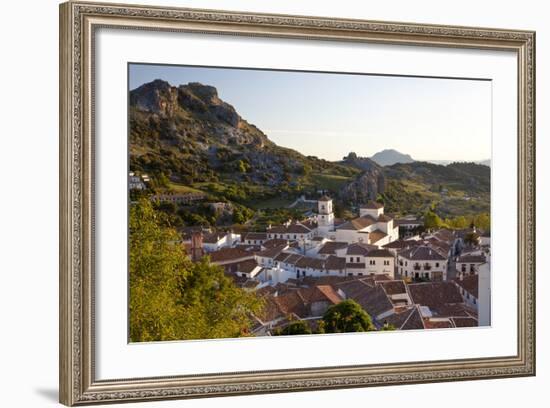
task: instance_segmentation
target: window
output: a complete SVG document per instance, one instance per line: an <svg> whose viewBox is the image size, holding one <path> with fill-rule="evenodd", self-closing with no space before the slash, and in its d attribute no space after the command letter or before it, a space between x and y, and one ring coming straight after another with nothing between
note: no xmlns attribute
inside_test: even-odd
<svg viewBox="0 0 550 408"><path fill-rule="evenodd" d="M360 258L358 257L356 257L356 262L359 263L360 262Z"/></svg>
<svg viewBox="0 0 550 408"><path fill-rule="evenodd" d="M437 267L439 267L439 262L438 262L434 265Z"/></svg>
<svg viewBox="0 0 550 408"><path fill-rule="evenodd" d="M473 304L477 304L477 302L475 298L473 298Z"/></svg>
<svg viewBox="0 0 550 408"><path fill-rule="evenodd" d="M375 265L375 260L370 260L369 263L371 265Z"/></svg>
<svg viewBox="0 0 550 408"><path fill-rule="evenodd" d="M390 261L388 260L384 260L384 264L385 266L389 266L390 265Z"/></svg>
<svg viewBox="0 0 550 408"><path fill-rule="evenodd" d="M353 257L350 257L350 263L353 263Z"/></svg>
<svg viewBox="0 0 550 408"><path fill-rule="evenodd" d="M358 276L363 276L363 273L358 273Z"/></svg>

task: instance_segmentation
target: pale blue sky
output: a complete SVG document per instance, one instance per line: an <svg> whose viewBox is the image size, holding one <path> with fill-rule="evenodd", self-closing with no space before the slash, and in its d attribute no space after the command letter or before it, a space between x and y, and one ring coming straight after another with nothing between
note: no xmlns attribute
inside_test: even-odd
<svg viewBox="0 0 550 408"><path fill-rule="evenodd" d="M491 81L426 78L299 72L129 64L129 84L130 90L155 79L162 79L175 86L192 82L198 82L216 87L220 98L233 105L242 117L259 128L277 144L295 149L306 155L313 155L330 160L339 160L352 150L361 156L370 156L381 150L391 148L409 154L416 160L444 160L473 161L491 158Z"/></svg>

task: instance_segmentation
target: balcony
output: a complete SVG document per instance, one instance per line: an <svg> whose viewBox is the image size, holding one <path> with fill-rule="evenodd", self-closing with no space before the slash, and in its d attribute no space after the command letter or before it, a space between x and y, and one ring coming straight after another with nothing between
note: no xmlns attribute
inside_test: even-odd
<svg viewBox="0 0 550 408"><path fill-rule="evenodd" d="M413 269L417 271L421 270L421 265L417 264L416 263L413 267Z"/></svg>
<svg viewBox="0 0 550 408"><path fill-rule="evenodd" d="M428 264L425 264L423 267L424 270L428 271L432 269L432 266Z"/></svg>

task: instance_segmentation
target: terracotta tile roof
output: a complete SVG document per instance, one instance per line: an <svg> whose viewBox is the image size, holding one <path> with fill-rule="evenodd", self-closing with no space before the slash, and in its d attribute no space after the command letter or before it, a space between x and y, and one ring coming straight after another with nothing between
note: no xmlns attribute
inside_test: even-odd
<svg viewBox="0 0 550 408"><path fill-rule="evenodd" d="M329 303L336 304L340 303L343 299L336 291L332 286L328 285L318 285L311 288L299 290L301 294L308 304L309 303L324 301L328 301Z"/></svg>
<svg viewBox="0 0 550 408"><path fill-rule="evenodd" d="M455 233L452 231L445 229L439 229L434 235L436 238L442 241L453 242L455 239Z"/></svg>
<svg viewBox="0 0 550 408"><path fill-rule="evenodd" d="M434 260L438 260L445 261L447 258L442 255L437 251L427 246L423 245L421 246L415 247L403 250L398 253L398 255L403 257L409 260L423 261Z"/></svg>
<svg viewBox="0 0 550 408"><path fill-rule="evenodd" d="M450 328L454 327L452 322L449 320L437 320L425 319L424 321L424 325L426 329L435 329Z"/></svg>
<svg viewBox="0 0 550 408"><path fill-rule="evenodd" d="M456 327L477 327L479 324L477 319L473 317L452 317L451 319Z"/></svg>
<svg viewBox="0 0 550 408"><path fill-rule="evenodd" d="M286 311L287 314L293 313L300 317L306 317L310 314L308 308L306 304L306 300L300 290L295 290L284 294L284 295L276 297L276 300L279 304L282 310Z"/></svg>
<svg viewBox="0 0 550 408"><path fill-rule="evenodd" d="M274 258L278 255L285 249L288 247L286 244L283 246L278 246L263 250L257 253L256 254L261 257L270 258Z"/></svg>
<svg viewBox="0 0 550 408"><path fill-rule="evenodd" d="M348 297L356 296L368 288L374 287L374 281L370 282L362 279L353 279L349 280L345 280L340 283L336 284L337 288L342 290L346 295Z"/></svg>
<svg viewBox="0 0 550 408"><path fill-rule="evenodd" d="M432 248L438 252L441 255L446 258L448 257L450 252L451 246L441 241L436 241L438 242L433 242L428 244L428 246Z"/></svg>
<svg viewBox="0 0 550 408"><path fill-rule="evenodd" d="M291 254L284 252L282 252L274 258L274 261L281 262L285 262L287 258L288 258L292 255Z"/></svg>
<svg viewBox="0 0 550 408"><path fill-rule="evenodd" d="M250 252L240 248L222 248L222 249L209 253L211 263L224 262L234 260L236 260L247 257L251 258L255 255Z"/></svg>
<svg viewBox="0 0 550 408"><path fill-rule="evenodd" d="M393 304L389 298L384 290L381 287L377 286L376 287L367 289L366 291L355 298L354 300L362 306L367 312L371 317L376 318L378 315L393 309Z"/></svg>
<svg viewBox="0 0 550 408"><path fill-rule="evenodd" d="M266 295L275 293L276 291L276 289L272 286L265 286L256 290L256 294L261 297Z"/></svg>
<svg viewBox="0 0 550 408"><path fill-rule="evenodd" d="M257 262L253 259L249 259L238 263L237 266L237 272L248 273L250 273L254 271L258 266Z"/></svg>
<svg viewBox="0 0 550 408"><path fill-rule="evenodd" d="M414 240L396 240L382 246L383 248L400 249L406 249L414 246L418 246L421 245L421 242Z"/></svg>
<svg viewBox="0 0 550 408"><path fill-rule="evenodd" d="M457 285L461 287L470 294L477 298L478 298L478 291L479 285L478 276L476 275L470 275L466 276L462 279L456 279L455 282Z"/></svg>
<svg viewBox="0 0 550 408"><path fill-rule="evenodd" d="M375 283L378 285L382 286L388 295L402 294L407 293L406 285L405 285L404 281L400 280L393 280L389 281L382 281Z"/></svg>
<svg viewBox="0 0 550 408"><path fill-rule="evenodd" d="M375 223L376 221L375 219L370 216L366 215L368 216L359 217L346 222L338 226L337 229L348 230L356 230L358 231L363 229Z"/></svg>
<svg viewBox="0 0 550 408"><path fill-rule="evenodd" d="M290 265L296 265L296 264L299 260L303 258L303 256L296 254L291 254L284 262Z"/></svg>
<svg viewBox="0 0 550 408"><path fill-rule="evenodd" d="M372 258L372 257L385 258L394 258L394 256L389 250L385 249L374 249L370 251L369 251L367 255L367 257Z"/></svg>
<svg viewBox="0 0 550 408"><path fill-rule="evenodd" d="M460 263L482 263L486 262L485 256L483 255L473 255L465 254L467 255L462 255L458 258L457 262Z"/></svg>
<svg viewBox="0 0 550 408"><path fill-rule="evenodd" d="M267 240L267 233L261 232L250 232L246 234L245 234L243 238L243 241L248 240L258 240L262 241L263 240Z"/></svg>
<svg viewBox="0 0 550 408"><path fill-rule="evenodd" d="M334 285L332 286L338 285L342 283L347 282L359 279L356 277L344 276L326 275L317 277L307 276L302 279L302 284L311 286L322 285Z"/></svg>
<svg viewBox="0 0 550 408"><path fill-rule="evenodd" d="M263 242L262 247L267 248L265 249L270 249L275 247L284 246L288 245L288 240L284 239L280 239L274 238L273 239L269 239Z"/></svg>
<svg viewBox="0 0 550 408"><path fill-rule="evenodd" d="M445 281L443 282L435 282L417 283L408 285L408 289L412 302L416 304L429 307L431 311L442 308L448 304L454 304L463 303L463 299L454 283L449 281Z"/></svg>
<svg viewBox="0 0 550 408"><path fill-rule="evenodd" d="M399 330L419 330L425 328L423 320L419 311L417 307L413 306L414 307L407 308L399 312L393 314L385 318L384 321Z"/></svg>
<svg viewBox="0 0 550 408"><path fill-rule="evenodd" d="M346 255L361 255L366 256L370 252L369 251L377 249L377 247L376 246L363 243L353 243L348 246L346 253Z"/></svg>
<svg viewBox="0 0 550 408"><path fill-rule="evenodd" d="M264 296L265 301L263 311L259 317L265 322L269 322L277 319L284 318L287 314L287 310L283 308L278 300L278 296L277 298L270 294Z"/></svg>
<svg viewBox="0 0 550 408"><path fill-rule="evenodd" d="M337 249L342 249L347 247L348 243L347 242L335 241L330 241L323 244L323 246L319 249L318 253L321 254L327 255L334 254Z"/></svg>
<svg viewBox="0 0 550 408"><path fill-rule="evenodd" d="M325 265L325 269L330 270L341 270L345 269L346 265L346 259L342 257L339 257L331 255L326 259Z"/></svg>
<svg viewBox="0 0 550 408"><path fill-rule="evenodd" d="M311 230L305 226L301 224L291 224L288 226L277 226L273 227L267 231L268 233L289 234L306 234L311 232Z"/></svg>
<svg viewBox="0 0 550 408"><path fill-rule="evenodd" d="M296 262L296 267L301 268L309 268L313 269L322 270L324 269L324 260L316 258L306 257L305 256Z"/></svg>
<svg viewBox="0 0 550 408"><path fill-rule="evenodd" d="M435 307L430 309L435 316L446 317L472 317L477 318L477 312L472 308L463 303L449 304L451 303Z"/></svg>
<svg viewBox="0 0 550 408"><path fill-rule="evenodd" d="M378 229L375 230L369 233L369 239L371 243L375 243L384 238L388 235L382 231Z"/></svg>
<svg viewBox="0 0 550 408"><path fill-rule="evenodd" d="M380 286L371 286L361 280L356 281L339 285L337 287L345 293L347 299L352 299L358 303L371 317L376 318L376 316L393 309L393 305L386 293Z"/></svg>

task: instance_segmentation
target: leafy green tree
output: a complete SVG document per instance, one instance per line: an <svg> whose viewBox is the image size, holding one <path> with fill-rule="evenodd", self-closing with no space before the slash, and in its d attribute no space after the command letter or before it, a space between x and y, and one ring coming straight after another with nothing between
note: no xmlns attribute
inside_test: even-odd
<svg viewBox="0 0 550 408"><path fill-rule="evenodd" d="M484 213L477 215L474 219L474 224L485 231L490 231L491 223L489 214L485 213Z"/></svg>
<svg viewBox="0 0 550 408"><path fill-rule="evenodd" d="M324 329L326 333L361 332L376 330L368 313L363 310L359 304L352 300L346 300L338 304L331 306L326 312L323 317L324 325Z"/></svg>
<svg viewBox="0 0 550 408"><path fill-rule="evenodd" d="M448 220L446 220L446 225L447 223L450 228L457 229L463 229L468 227L468 220L463 216L459 216Z"/></svg>
<svg viewBox="0 0 550 408"><path fill-rule="evenodd" d="M250 170L250 166L246 161L240 160L237 162L237 166L240 173L246 173Z"/></svg>
<svg viewBox="0 0 550 408"><path fill-rule="evenodd" d="M210 264L207 258L195 263L190 260L179 242L179 237L175 230L165 227L164 213L155 211L150 200L142 199L130 208L130 266L129 270L130 296L129 314L130 326L130 338L133 342L232 337L248 335L251 325L250 315L260 313L264 303L254 295L235 286L230 278L225 275L221 267Z"/></svg>
<svg viewBox="0 0 550 408"><path fill-rule="evenodd" d="M396 330L394 326L385 322L383 326L380 329L380 331L392 331Z"/></svg>
<svg viewBox="0 0 550 408"><path fill-rule="evenodd" d="M275 331L274 335L297 335L310 334L312 333L310 328L305 321L299 320L291 323L282 329Z"/></svg>
<svg viewBox="0 0 550 408"><path fill-rule="evenodd" d="M434 211L430 210L424 214L424 225L426 229L428 229L441 228L444 224L440 217L434 212Z"/></svg>

